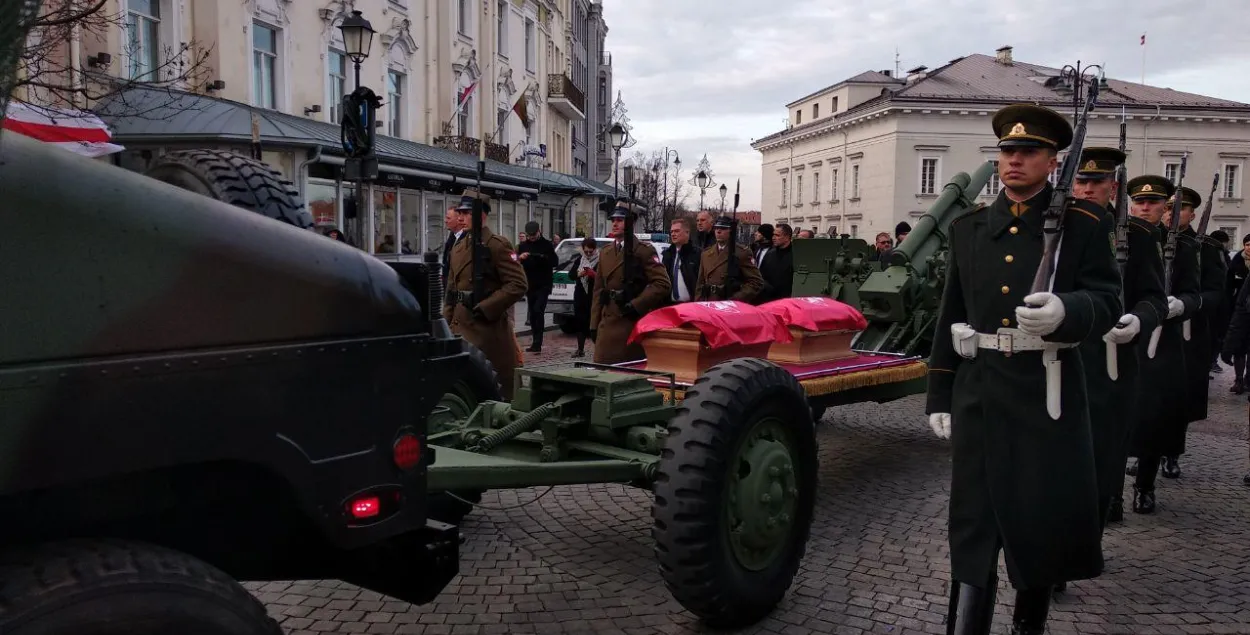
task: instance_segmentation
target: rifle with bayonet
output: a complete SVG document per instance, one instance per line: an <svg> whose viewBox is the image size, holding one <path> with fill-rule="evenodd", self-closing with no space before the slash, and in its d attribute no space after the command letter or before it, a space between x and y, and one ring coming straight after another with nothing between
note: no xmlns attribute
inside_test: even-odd
<svg viewBox="0 0 1250 635"><path fill-rule="evenodd" d="M1057 252L1063 229L1062 222L1067 209L1074 202L1071 191L1083 149L1089 116L1095 106L1099 91L1099 80L1089 81L1087 96L1073 128L1073 136L1048 205L1043 214L1043 253L1031 287L1031 294L1049 292L1052 278L1057 262ZM1042 349L1042 359L1046 374L1046 401L1048 414L1057 421L1061 415L1061 363L1058 357L1058 347L1051 345Z"/></svg>
<svg viewBox="0 0 1250 635"><path fill-rule="evenodd" d="M472 279L472 291L471 302L468 307L471 313L475 313L478 303L484 299L485 287L484 275L486 268L487 254L482 235L482 214L485 203L481 199L481 185L484 178L486 140L484 135L480 140L479 156L477 165L476 190L472 206L473 210L471 221Z"/></svg>
<svg viewBox="0 0 1250 635"><path fill-rule="evenodd" d="M738 223L736 217L740 199L740 179L738 179L735 190L733 207L730 224L729 236L726 249L726 276L724 282L724 287L725 300L729 300L737 292L739 273L739 263L737 257L737 235Z"/></svg>
<svg viewBox="0 0 1250 635"><path fill-rule="evenodd" d="M1126 161L1122 161L1117 167L1115 176L1117 183L1117 189L1115 197L1115 255L1119 270L1121 282L1119 296L1122 309L1126 315L1130 311L1126 303L1125 291L1129 250L1128 246L1129 216L1128 212L1127 169ZM1118 345L1111 342L1105 342L1107 371L1113 381L1118 379ZM1127 150L1127 134L1126 111L1122 105L1122 115L1119 131L1119 150L1124 154ZM1118 328L1126 325L1117 323Z"/></svg>
<svg viewBox="0 0 1250 635"><path fill-rule="evenodd" d="M1206 236L1206 231L1208 227L1211 215L1214 196L1218 188L1219 180L1220 176L1218 170L1214 176L1211 190L1208 197L1205 202L1204 208L1201 216L1197 232L1200 237Z"/></svg>
<svg viewBox="0 0 1250 635"><path fill-rule="evenodd" d="M632 208L636 184L631 182L626 188L627 196L630 202L630 208L623 222L622 252L622 286L619 298L619 306L623 314L632 300L632 288L637 265L634 260L636 237L634 233L633 223L635 215Z"/></svg>
<svg viewBox="0 0 1250 635"><path fill-rule="evenodd" d="M1179 233L1182 200L1181 189L1186 171L1189 152L1185 152L1182 157L1175 186L1175 193L1167 237L1163 249L1164 271L1164 289L1165 297L1170 297L1172 292L1174 267ZM1147 356L1153 360L1162 332L1162 324L1153 330L1147 349ZM1189 323L1187 319L1182 326L1183 333L1188 331Z"/></svg>

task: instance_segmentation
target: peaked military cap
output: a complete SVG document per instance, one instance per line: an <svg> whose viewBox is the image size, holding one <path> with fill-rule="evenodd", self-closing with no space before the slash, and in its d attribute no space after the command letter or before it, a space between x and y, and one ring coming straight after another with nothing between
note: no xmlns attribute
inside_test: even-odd
<svg viewBox="0 0 1250 635"><path fill-rule="evenodd" d="M1104 147L1090 147L1083 150L1077 170L1077 178L1084 179L1104 179L1111 178L1119 165L1123 163L1126 157L1125 153L1116 148Z"/></svg>
<svg viewBox="0 0 1250 635"><path fill-rule="evenodd" d="M1000 109L992 119L992 126L999 139L998 147L1045 147L1060 150L1066 149L1072 141L1073 133L1072 127L1066 119L1056 111L1045 107L1026 104L1013 104Z"/></svg>
<svg viewBox="0 0 1250 635"><path fill-rule="evenodd" d="M609 216L609 220L621 219L629 222L633 220L636 214L631 203L621 201L617 201L612 211Z"/></svg>
<svg viewBox="0 0 1250 635"><path fill-rule="evenodd" d="M733 220L730 216L722 215L717 218L713 226L714 229L732 229Z"/></svg>
<svg viewBox="0 0 1250 635"><path fill-rule="evenodd" d="M1163 176L1155 175L1141 175L1129 180L1127 187L1129 197L1133 199L1144 198L1155 198L1166 199L1172 196L1175 190L1173 184Z"/></svg>
<svg viewBox="0 0 1250 635"><path fill-rule="evenodd" d="M1202 199L1201 195L1196 191L1188 187L1182 186L1179 193L1181 200L1183 206L1189 206L1196 209L1201 205ZM1171 199L1175 201L1175 194Z"/></svg>
<svg viewBox="0 0 1250 635"><path fill-rule="evenodd" d="M462 193L460 202L456 208L457 212L469 212L473 211L475 201L480 201L481 210L486 213L490 212L489 198L474 188L466 188Z"/></svg>

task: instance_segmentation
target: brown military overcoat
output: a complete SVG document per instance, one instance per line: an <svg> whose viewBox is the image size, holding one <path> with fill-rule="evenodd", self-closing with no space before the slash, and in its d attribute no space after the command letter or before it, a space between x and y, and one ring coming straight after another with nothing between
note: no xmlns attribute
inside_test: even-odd
<svg viewBox="0 0 1250 635"><path fill-rule="evenodd" d="M482 351L494 367L500 381L504 398L510 400L513 393L514 373L518 359L510 312L512 308L527 292L527 279L511 244L504 238L482 227L482 241L488 253L488 264L485 268L483 289L485 296L476 303L486 320L475 319L469 307L463 304L452 304L452 292L469 292L473 291L472 234L467 231L453 247L449 266L448 300L443 309L443 315L448 320L452 331Z"/></svg>
<svg viewBox="0 0 1250 635"><path fill-rule="evenodd" d="M738 262L738 274L739 290L728 298L720 297L708 287L724 285L727 274L727 260L723 251L719 249L717 244L713 244L704 250L701 255L699 274L696 286L696 298L700 301L724 300L726 299L752 303L763 289L763 280L749 250L741 245L735 245Z"/></svg>
<svg viewBox="0 0 1250 635"><path fill-rule="evenodd" d="M623 249L614 242L601 249L591 300L591 329L596 331L594 363L611 364L642 359L645 355L640 344L627 345L627 341L637 321L623 315L615 299L604 298L604 291L621 291L624 287ZM630 302L641 316L664 305L671 292L671 282L653 246L636 240L633 251L634 257L630 267L636 267L635 280L646 281L631 289L632 297Z"/></svg>

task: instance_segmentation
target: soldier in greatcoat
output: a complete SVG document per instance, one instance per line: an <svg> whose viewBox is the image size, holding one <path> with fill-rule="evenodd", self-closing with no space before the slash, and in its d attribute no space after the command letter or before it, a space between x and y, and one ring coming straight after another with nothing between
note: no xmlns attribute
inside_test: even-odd
<svg viewBox="0 0 1250 635"><path fill-rule="evenodd" d="M736 244L731 235L732 227L732 219L727 216L720 216L713 226L715 238L714 243L703 250L700 256L700 267L696 285L697 301L731 300L753 303L764 287L763 280L749 248ZM727 250L732 248L738 264L736 280L728 280L728 263Z"/></svg>
<svg viewBox="0 0 1250 635"><path fill-rule="evenodd" d="M1190 319L1189 336L1185 343L1187 359L1195 361L1186 368L1187 385L1186 422L1179 434L1179 444L1174 452L1164 456L1161 472L1165 478L1180 478L1179 455L1184 453L1188 424L1206 418L1209 399L1210 364L1200 364L1197 360L1213 359L1214 341L1217 336L1215 324L1219 321L1219 315L1225 301L1227 273L1227 261L1223 244L1208 235L1198 235L1193 226L1196 211L1203 201L1201 195L1193 189L1182 186L1176 195L1181 197L1181 233L1199 247L1200 306L1198 312ZM1166 226L1170 223L1171 203L1163 219Z"/></svg>
<svg viewBox="0 0 1250 635"><path fill-rule="evenodd" d="M948 268L931 358L926 409L935 433L952 441L952 471L949 525L952 583L947 633L958 635L988 635L995 601L999 549L1004 552L1010 582L1016 590L1012 634L1042 635L1054 586L1064 582L1095 577L1102 573L1097 489L1083 364L1075 347L1112 329L1123 312L1118 298L1119 278L1110 237L1115 229L1104 208L1079 199L1061 213L1061 241L1046 291L1031 292L1032 282L1042 262L1044 217L1053 189L1046 178L1058 165L1057 153L1071 144L1073 129L1063 116L1048 108L1018 103L999 110L991 120L999 141L998 172L1003 188L992 205L972 210L950 224Z"/></svg>
<svg viewBox="0 0 1250 635"><path fill-rule="evenodd" d="M446 302L442 311L453 332L481 350L494 367L500 381L503 397L510 400L513 394L515 369L518 364L518 352L510 315L512 308L524 295L527 289L527 279L513 248L507 239L492 232L487 225L486 218L490 211L488 199L474 190L466 190L456 210L466 231L452 247ZM481 240L484 252L482 298L474 297L474 279L472 213L481 214Z"/></svg>
<svg viewBox="0 0 1250 635"><path fill-rule="evenodd" d="M1142 336L1146 341L1146 349L1141 356L1141 388L1137 414L1130 445L1130 455L1139 458L1136 468L1128 471L1136 477L1134 485L1133 512L1145 514L1153 513L1156 504L1155 480L1162 457L1179 452L1186 422L1187 367L1196 363L1205 374L1210 362L1206 359L1192 360L1186 354L1183 336L1183 322L1194 317L1200 308L1200 281L1198 269L1198 244L1193 239L1178 232L1175 249L1167 305L1168 309L1163 324ZM1128 188L1132 202L1131 214L1154 226L1159 253L1163 253L1169 226L1163 223L1168 200L1176 189L1168 179L1157 175L1142 175L1129 180Z"/></svg>
<svg viewBox="0 0 1250 635"><path fill-rule="evenodd" d="M1093 444L1099 491L1099 516L1103 523L1121 521L1123 516L1122 498L1128 439L1134 419L1140 390L1138 352L1144 349L1144 333L1148 336L1167 314L1167 303L1163 288L1163 266L1157 245L1155 227L1148 222L1128 215L1126 236L1128 252L1121 275L1124 306L1128 311L1119 319L1117 326L1100 339L1089 339L1079 347L1086 373ZM1117 148L1091 147L1083 150L1072 193L1077 198L1087 200L1105 208L1113 223L1118 222L1110 199L1120 189L1115 173L1127 156ZM1114 361L1109 361L1107 348L1115 346Z"/></svg>
<svg viewBox="0 0 1250 635"><path fill-rule="evenodd" d="M613 364L642 359L645 355L640 343L628 344L628 339L638 321L649 312L664 305L671 291L670 280L653 245L632 239L632 254L626 254L624 245L626 232L632 233L636 214L629 203L617 203L611 215L613 242L601 248L591 300L591 328L595 342L594 363Z"/></svg>

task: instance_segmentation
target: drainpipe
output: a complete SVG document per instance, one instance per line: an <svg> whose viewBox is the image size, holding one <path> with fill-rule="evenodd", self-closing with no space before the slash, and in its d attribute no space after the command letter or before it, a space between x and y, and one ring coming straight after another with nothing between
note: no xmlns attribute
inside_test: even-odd
<svg viewBox="0 0 1250 635"><path fill-rule="evenodd" d="M1143 130L1143 142L1142 165L1141 170L1143 174L1148 174L1147 162L1149 131L1151 124L1161 116L1161 105L1156 104L1156 114L1146 121Z"/></svg>
<svg viewBox="0 0 1250 635"><path fill-rule="evenodd" d="M323 149L321 146L317 146L312 154L302 162L299 165L296 172L298 184L298 189L302 199L306 193L307 172L310 165L321 161Z"/></svg>

